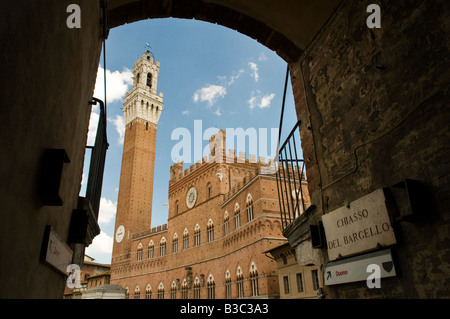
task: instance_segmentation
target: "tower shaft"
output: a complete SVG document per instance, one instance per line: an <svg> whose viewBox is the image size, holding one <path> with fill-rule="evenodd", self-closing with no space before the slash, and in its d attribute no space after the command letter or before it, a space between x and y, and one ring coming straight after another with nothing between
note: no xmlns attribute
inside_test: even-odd
<svg viewBox="0 0 450 319"><path fill-rule="evenodd" d="M135 62L133 70L133 88L126 94L122 110L124 115L125 123L125 131L121 169L114 238L112 263L129 258L132 235L149 231L151 227L151 222L153 191L157 126L161 112L164 108L162 98L162 93L156 93L158 75L159 71L159 62L154 62L147 52Z"/></svg>

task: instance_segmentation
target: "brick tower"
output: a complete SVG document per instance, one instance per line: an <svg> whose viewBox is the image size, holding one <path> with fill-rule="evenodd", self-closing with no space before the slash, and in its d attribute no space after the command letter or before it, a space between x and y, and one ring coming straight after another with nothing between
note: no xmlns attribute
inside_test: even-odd
<svg viewBox="0 0 450 319"><path fill-rule="evenodd" d="M148 50L134 63L133 72L133 88L125 95L124 104L122 109L125 121L125 132L118 199L115 227L115 232L112 257L112 264L119 261L129 258L132 235L141 232L146 232L150 230L151 224L156 138L158 121L163 109L163 95L160 91L157 95L157 82L160 63L153 60Z"/></svg>

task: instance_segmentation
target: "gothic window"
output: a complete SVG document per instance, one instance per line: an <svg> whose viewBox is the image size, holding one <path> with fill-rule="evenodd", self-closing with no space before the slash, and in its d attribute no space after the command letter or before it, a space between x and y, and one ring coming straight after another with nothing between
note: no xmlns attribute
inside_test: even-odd
<svg viewBox="0 0 450 319"><path fill-rule="evenodd" d="M215 299L215 285L214 278L211 273L208 277L207 284L208 295L208 299Z"/></svg>
<svg viewBox="0 0 450 319"><path fill-rule="evenodd" d="M238 298L243 298L244 296L244 279L241 267L239 266L238 265L237 274L237 282Z"/></svg>
<svg viewBox="0 0 450 319"><path fill-rule="evenodd" d="M152 259L154 256L154 244L152 240L149 242L148 249L148 259Z"/></svg>
<svg viewBox="0 0 450 319"><path fill-rule="evenodd" d="M140 299L140 290L139 286L136 286L134 293L134 299Z"/></svg>
<svg viewBox="0 0 450 319"><path fill-rule="evenodd" d="M229 270L226 271L225 280L226 298L227 299L231 299L231 275Z"/></svg>
<svg viewBox="0 0 450 319"><path fill-rule="evenodd" d="M229 217L227 211L225 211L224 218L224 225L225 235L228 235L229 233Z"/></svg>
<svg viewBox="0 0 450 319"><path fill-rule="evenodd" d="M194 289L194 299L200 299L200 288L201 284L199 279L197 276L194 281L193 287Z"/></svg>
<svg viewBox="0 0 450 319"><path fill-rule="evenodd" d="M246 205L247 215L247 220L248 222L252 221L254 217L253 214L253 200L250 194L248 194L247 197Z"/></svg>
<svg viewBox="0 0 450 319"><path fill-rule="evenodd" d="M181 292L182 290L182 299L188 299L188 284L186 278L185 278L182 283Z"/></svg>
<svg viewBox="0 0 450 319"><path fill-rule="evenodd" d="M166 254L166 241L165 237L162 237L161 241L160 242L160 256L165 256Z"/></svg>
<svg viewBox="0 0 450 319"><path fill-rule="evenodd" d="M252 296L258 296L259 294L258 277L258 273L256 267L256 266L253 261L251 264L250 271L250 277L252 292Z"/></svg>
<svg viewBox="0 0 450 319"><path fill-rule="evenodd" d="M147 75L147 81L146 85L150 87L151 89L152 87L152 75L153 74L149 73Z"/></svg>
<svg viewBox="0 0 450 319"><path fill-rule="evenodd" d="M177 233L175 233L173 239L173 253L176 253L178 250L178 240Z"/></svg>
<svg viewBox="0 0 450 319"><path fill-rule="evenodd" d="M162 282L160 282L158 286L157 295L159 300L160 299L164 299L164 286Z"/></svg>
<svg viewBox="0 0 450 319"><path fill-rule="evenodd" d="M214 240L214 225L212 219L209 219L207 226L207 232L208 238L208 242L210 242Z"/></svg>
<svg viewBox="0 0 450 319"><path fill-rule="evenodd" d="M186 227L183 233L183 249L185 249L189 248L189 240L188 231Z"/></svg>
<svg viewBox="0 0 450 319"><path fill-rule="evenodd" d="M194 234L195 246L199 246L200 244L200 227L197 223L194 230Z"/></svg>
<svg viewBox="0 0 450 319"><path fill-rule="evenodd" d="M137 260L139 261L143 260L142 259L143 246L142 243L139 243L137 250Z"/></svg>
<svg viewBox="0 0 450 319"><path fill-rule="evenodd" d="M151 299L152 294L152 290L150 284L148 284L145 291L145 299Z"/></svg>
<svg viewBox="0 0 450 319"><path fill-rule="evenodd" d="M176 283L177 282L173 281L171 287L171 299L176 299Z"/></svg>
<svg viewBox="0 0 450 319"><path fill-rule="evenodd" d="M235 206L235 223L236 229L240 228L240 211L238 203L236 203Z"/></svg>

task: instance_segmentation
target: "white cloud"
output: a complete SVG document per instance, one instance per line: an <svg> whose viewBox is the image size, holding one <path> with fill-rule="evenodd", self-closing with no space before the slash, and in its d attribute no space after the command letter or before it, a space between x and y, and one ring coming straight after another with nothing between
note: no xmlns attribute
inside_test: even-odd
<svg viewBox="0 0 450 319"><path fill-rule="evenodd" d="M94 108L93 106L93 111L91 112L89 124L89 129L88 134L87 145L92 146L94 145L95 141L96 134L98 125L99 118L99 114L94 112Z"/></svg>
<svg viewBox="0 0 450 319"><path fill-rule="evenodd" d="M225 87L224 86L216 85L210 85L196 91L193 96L193 98L194 102L205 101L208 103L208 107L211 107L218 98L223 98L226 94L227 92Z"/></svg>
<svg viewBox="0 0 450 319"><path fill-rule="evenodd" d="M263 61L267 61L268 59L264 52L261 52L258 58L258 60L262 62Z"/></svg>
<svg viewBox="0 0 450 319"><path fill-rule="evenodd" d="M110 200L103 197L100 200L99 214L98 218L98 222L106 224L110 222L110 221L114 219L116 212L117 204L114 202Z"/></svg>
<svg viewBox="0 0 450 319"><path fill-rule="evenodd" d="M114 119L108 119L109 122L113 123L116 129L116 131L119 135L119 137L117 141L119 145L122 145L124 141L125 129L125 122L123 116L117 115L116 116Z"/></svg>
<svg viewBox="0 0 450 319"><path fill-rule="evenodd" d="M252 95L252 96L248 101L250 109L253 109L256 105L256 97Z"/></svg>
<svg viewBox="0 0 450 319"><path fill-rule="evenodd" d="M275 95L273 92L272 94L266 95L261 98L261 102L259 106L261 108L266 108L270 107L271 102Z"/></svg>
<svg viewBox="0 0 450 319"><path fill-rule="evenodd" d="M275 96L275 94L274 93L268 94L262 96L260 91L259 90L255 91L257 92L253 91L252 94L251 98L247 101L249 104L250 109L254 109L255 107L262 108L269 108L271 104L271 102Z"/></svg>
<svg viewBox="0 0 450 319"><path fill-rule="evenodd" d="M98 254L112 254L113 240L114 239L105 233L106 232L101 231L99 235L96 236L93 240L92 244L87 247L85 253L90 256L94 256Z"/></svg>
<svg viewBox="0 0 450 319"><path fill-rule="evenodd" d="M219 107L214 113L215 115L220 116L222 115L222 113Z"/></svg>
<svg viewBox="0 0 450 319"><path fill-rule="evenodd" d="M107 88L106 87L107 95L107 102L113 102L122 100L125 94L133 84L132 73L129 69L125 68L122 72L120 71L114 71L106 70ZM104 100L104 69L99 65L98 69L95 88L94 91L94 97Z"/></svg>
<svg viewBox="0 0 450 319"><path fill-rule="evenodd" d="M252 70L252 74L251 75L255 80L257 83L259 79L258 67L257 64L253 62L249 62L248 64L251 70Z"/></svg>
<svg viewBox="0 0 450 319"><path fill-rule="evenodd" d="M187 116L191 114L191 111L187 110L183 110L182 112L182 116L183 115Z"/></svg>
<svg viewBox="0 0 450 319"><path fill-rule="evenodd" d="M229 86L233 85L234 84L236 80L238 80L245 71L244 69L240 69L236 74L229 77L225 76L218 76L219 81L224 85Z"/></svg>

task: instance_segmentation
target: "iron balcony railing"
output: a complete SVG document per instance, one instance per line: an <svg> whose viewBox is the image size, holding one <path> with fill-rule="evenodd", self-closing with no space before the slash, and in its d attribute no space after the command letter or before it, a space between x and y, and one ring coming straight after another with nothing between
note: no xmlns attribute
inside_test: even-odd
<svg viewBox="0 0 450 319"><path fill-rule="evenodd" d="M298 152L300 145L300 136L299 131L300 119L291 131L284 143L280 147L278 151L276 176L279 202L282 225L283 230L305 211L307 203L305 203L306 181L304 170L304 160L299 158Z"/></svg>
<svg viewBox="0 0 450 319"><path fill-rule="evenodd" d="M94 146L86 146L92 149L90 161L89 173L86 191L86 197L91 203L96 220L98 217L103 179L104 168L105 164L106 152L109 145L107 140L106 117L105 105L102 101L94 97L90 103L91 105L100 104L100 113L96 136Z"/></svg>

